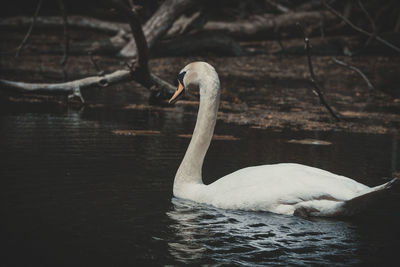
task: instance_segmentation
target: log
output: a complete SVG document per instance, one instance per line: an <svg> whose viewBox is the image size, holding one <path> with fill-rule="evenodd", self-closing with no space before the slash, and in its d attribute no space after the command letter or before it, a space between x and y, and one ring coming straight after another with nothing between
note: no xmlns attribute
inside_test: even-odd
<svg viewBox="0 0 400 267"><path fill-rule="evenodd" d="M164 36L172 25L175 20L188 8L195 4L195 0L166 0L158 9L151 18L147 21L143 27L143 31L147 41L148 47L151 48L158 40ZM136 56L136 45L134 39L131 39L127 45L120 51L119 55L123 57L132 57Z"/></svg>
<svg viewBox="0 0 400 267"><path fill-rule="evenodd" d="M23 93L47 94L56 95L67 95L71 97L77 96L84 102L81 92L81 90L86 88L95 86L106 87L120 82L132 80L131 79L130 71L126 70L119 70L104 76L97 76L89 77L68 82L60 83L32 83L18 82L0 79L0 89L11 89L11 90Z"/></svg>
<svg viewBox="0 0 400 267"><path fill-rule="evenodd" d="M197 11L189 16L183 15L176 20L168 31L166 35L169 38L179 36L184 34L190 31L195 28L200 28L204 25L206 21L203 15L200 11Z"/></svg>
<svg viewBox="0 0 400 267"><path fill-rule="evenodd" d="M231 22L217 21L210 21L205 24L204 29L206 31L221 32L237 38L243 39L266 38L268 35L273 36L277 29L284 33L299 36L296 26L296 22L300 22L304 25L310 25L314 28L319 28L321 20L324 20L324 23L328 23L337 20L334 15L329 12L325 11L318 12L317 10L312 12L289 12L281 15L267 14L254 16L249 19Z"/></svg>
<svg viewBox="0 0 400 267"><path fill-rule="evenodd" d="M84 102L82 97L81 90L92 87L108 87L115 84L131 81L132 77L130 70L118 70L103 76L93 76L62 83L35 83L19 82L0 79L0 90L10 90L25 93L29 93L51 95L67 95L71 97L76 96L80 97L83 103ZM165 88L166 92L171 95L175 91L175 87L164 81L157 76L151 73L150 78L153 84L160 88Z"/></svg>
<svg viewBox="0 0 400 267"><path fill-rule="evenodd" d="M235 40L228 36L224 34L208 33L201 32L182 36L168 40L164 40L156 44L152 50L152 56L185 56L202 55L206 54L213 53L219 56L239 56L244 54L244 52L239 44Z"/></svg>
<svg viewBox="0 0 400 267"><path fill-rule="evenodd" d="M121 23L106 21L101 20L89 17L79 16L68 16L68 25L71 27L75 27L92 31L97 31L112 34L116 34L122 30L126 32L130 32L129 24L125 23ZM32 23L32 18L24 16L18 16L5 18L0 19L0 28L13 28L17 29L23 27L27 27ZM39 16L36 18L35 25L36 27L49 28L63 28L63 18L59 16Z"/></svg>

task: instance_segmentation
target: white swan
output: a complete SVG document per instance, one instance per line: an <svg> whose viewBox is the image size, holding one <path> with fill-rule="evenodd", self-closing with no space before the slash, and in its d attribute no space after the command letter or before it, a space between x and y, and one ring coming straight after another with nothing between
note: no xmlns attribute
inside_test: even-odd
<svg viewBox="0 0 400 267"><path fill-rule="evenodd" d="M239 170L223 177L211 184L205 185L202 180L202 167L204 158L211 141L217 117L220 93L220 84L218 75L212 66L204 62L192 62L182 69L178 76L179 85L175 93L170 100L170 103L175 102L187 89L200 88L200 102L197 120L190 144L176 174L173 187L173 193L175 197L212 205L219 208L228 209L267 211L281 214L311 216L340 216L351 215L360 210L369 200L391 186L397 179L376 187L369 187L346 177L334 174L324 170L303 165L288 163L250 167Z"/></svg>

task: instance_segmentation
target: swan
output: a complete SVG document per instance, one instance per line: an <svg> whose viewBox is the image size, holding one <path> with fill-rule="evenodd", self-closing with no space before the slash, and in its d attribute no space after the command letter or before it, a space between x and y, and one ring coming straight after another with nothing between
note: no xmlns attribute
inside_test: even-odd
<svg viewBox="0 0 400 267"><path fill-rule="evenodd" d="M384 184L374 187L369 187L349 178L320 169L300 164L290 163L256 166L244 168L227 175L208 185L204 184L202 180L202 167L204 158L211 142L216 122L220 96L220 81L217 73L211 65L205 62L192 62L183 68L177 77L178 87L168 103L175 103L184 93L198 88L200 93L200 101L197 119L192 137L183 159L176 173L173 186L173 197L190 200L224 209L262 211L289 215L331 217L352 215L365 208L369 201L390 187L398 179L396 178Z"/></svg>

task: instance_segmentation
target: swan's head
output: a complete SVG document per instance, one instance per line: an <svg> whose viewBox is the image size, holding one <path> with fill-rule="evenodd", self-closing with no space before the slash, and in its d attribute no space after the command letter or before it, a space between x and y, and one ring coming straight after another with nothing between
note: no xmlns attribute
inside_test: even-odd
<svg viewBox="0 0 400 267"><path fill-rule="evenodd" d="M200 88L200 95L208 95L212 94L215 95L219 93L220 88L218 75L213 67L209 64L205 62L192 62L184 67L179 73L177 77L178 83L178 87L173 95L169 101L170 104L175 102L186 93L194 89ZM213 85L211 86L200 86L206 83Z"/></svg>

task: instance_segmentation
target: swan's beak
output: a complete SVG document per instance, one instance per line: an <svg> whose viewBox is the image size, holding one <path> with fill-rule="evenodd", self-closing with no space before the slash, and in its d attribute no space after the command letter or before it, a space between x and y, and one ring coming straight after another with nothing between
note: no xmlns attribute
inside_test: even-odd
<svg viewBox="0 0 400 267"><path fill-rule="evenodd" d="M170 104L175 103L182 94L184 91L184 87L180 81L178 79L178 84L179 84L177 89L174 94L169 101Z"/></svg>

